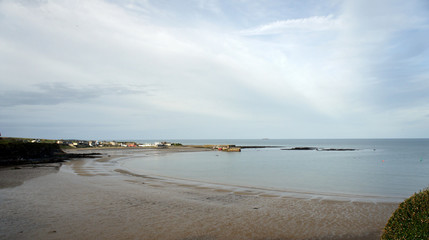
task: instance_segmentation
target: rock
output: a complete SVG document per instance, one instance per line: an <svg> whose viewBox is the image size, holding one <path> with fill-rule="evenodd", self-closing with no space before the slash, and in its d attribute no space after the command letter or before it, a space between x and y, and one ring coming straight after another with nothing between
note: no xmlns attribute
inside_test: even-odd
<svg viewBox="0 0 429 240"><path fill-rule="evenodd" d="M318 150L318 148L314 147L293 147L295 148L283 149L280 150Z"/></svg>

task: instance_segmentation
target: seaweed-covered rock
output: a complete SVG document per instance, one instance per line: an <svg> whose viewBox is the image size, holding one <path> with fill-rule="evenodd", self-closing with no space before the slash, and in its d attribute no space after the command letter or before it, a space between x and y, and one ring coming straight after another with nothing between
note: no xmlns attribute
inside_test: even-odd
<svg viewBox="0 0 429 240"><path fill-rule="evenodd" d="M318 150L318 148L316 147L294 147L293 148L283 149L280 150Z"/></svg>

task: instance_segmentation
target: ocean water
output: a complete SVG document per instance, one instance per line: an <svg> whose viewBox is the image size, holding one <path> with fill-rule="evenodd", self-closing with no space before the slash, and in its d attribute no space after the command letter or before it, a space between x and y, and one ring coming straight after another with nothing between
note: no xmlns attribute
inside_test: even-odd
<svg viewBox="0 0 429 240"><path fill-rule="evenodd" d="M196 182L261 189L283 193L306 194L314 196L326 196L356 199L363 197L388 201L400 201L429 186L429 139L386 139L302 140L205 140L170 140L187 144L234 144L244 146L275 146L271 148L245 149L240 152L222 152L218 151L192 152L152 155L128 160L122 165L132 171L147 174L187 180ZM294 147L340 148L357 149L356 151L289 151L280 149Z"/></svg>

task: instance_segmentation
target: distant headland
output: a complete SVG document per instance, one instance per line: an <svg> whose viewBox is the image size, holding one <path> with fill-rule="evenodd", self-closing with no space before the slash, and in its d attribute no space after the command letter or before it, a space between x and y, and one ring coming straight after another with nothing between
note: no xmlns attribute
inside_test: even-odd
<svg viewBox="0 0 429 240"><path fill-rule="evenodd" d="M100 150L105 149L130 149L134 148L149 149L154 148L158 149L181 148L197 148L215 150L230 152L240 152L241 148L234 145L183 145L180 143L165 142L165 141L149 143L140 143L129 141L109 141L87 140L64 140L29 138L0 137L0 166L31 164L61 162L73 158L90 158L99 157L100 153L67 153L63 150L82 149L96 149Z"/></svg>

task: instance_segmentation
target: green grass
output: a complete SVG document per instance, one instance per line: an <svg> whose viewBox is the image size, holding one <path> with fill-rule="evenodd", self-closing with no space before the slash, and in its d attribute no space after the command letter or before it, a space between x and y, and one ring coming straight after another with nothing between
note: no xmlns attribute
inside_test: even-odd
<svg viewBox="0 0 429 240"><path fill-rule="evenodd" d="M29 142L30 140L31 139L17 138L13 138L4 137L0 138L0 144L6 144L20 142Z"/></svg>
<svg viewBox="0 0 429 240"><path fill-rule="evenodd" d="M4 137L0 137L0 144L17 143L24 143L31 142L35 139L29 138L22 138ZM57 140L49 139L38 139L37 143L56 143Z"/></svg>
<svg viewBox="0 0 429 240"><path fill-rule="evenodd" d="M420 239L425 240L429 239L429 188L415 194L400 204L398 208L393 214L386 225L383 234L381 238L383 240L400 239L407 240L415 240Z"/></svg>

